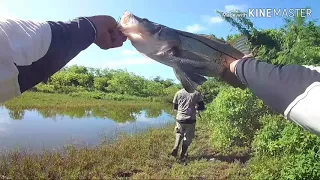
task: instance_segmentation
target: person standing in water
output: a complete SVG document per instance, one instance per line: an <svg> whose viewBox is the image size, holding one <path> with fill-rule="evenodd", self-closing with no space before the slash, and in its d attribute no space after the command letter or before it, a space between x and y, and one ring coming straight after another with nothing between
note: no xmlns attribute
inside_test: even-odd
<svg viewBox="0 0 320 180"><path fill-rule="evenodd" d="M197 111L203 111L205 108L204 101L203 103L203 98L200 93L196 91L192 93L188 93L185 89L180 89L175 95L173 101L174 108L177 112L176 119L176 124L175 128L176 138L175 142L174 147L171 153L172 156L177 157L180 144L182 140L182 149L180 157L180 159L185 160L187 150L190 145L191 144L195 134L195 130L196 120Z"/></svg>

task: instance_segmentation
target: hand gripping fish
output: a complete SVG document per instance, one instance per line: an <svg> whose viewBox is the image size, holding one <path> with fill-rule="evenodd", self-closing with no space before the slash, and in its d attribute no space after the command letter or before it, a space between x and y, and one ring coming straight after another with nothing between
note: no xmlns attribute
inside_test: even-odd
<svg viewBox="0 0 320 180"><path fill-rule="evenodd" d="M247 44L248 40L244 35L229 44L212 36L204 35L198 35L170 28L160 24L150 21L145 18L141 18L127 11L126 11L121 18L119 25L119 29L126 35L136 49L138 51L148 57L156 61L173 68L176 76L185 90L191 93L195 91L198 86L202 84L207 80L204 76L211 77L217 77L232 76L231 79L236 79L236 83L231 83L234 87L238 87L242 86L241 82L237 80L234 74L226 73L229 70L228 63L249 55L249 47Z"/></svg>

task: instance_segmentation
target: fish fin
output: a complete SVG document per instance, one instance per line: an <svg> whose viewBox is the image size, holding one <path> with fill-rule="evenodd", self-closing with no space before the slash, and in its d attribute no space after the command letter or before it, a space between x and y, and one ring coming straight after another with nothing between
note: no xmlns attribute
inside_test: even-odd
<svg viewBox="0 0 320 180"><path fill-rule="evenodd" d="M250 53L250 48L248 43L249 43L248 37L243 35L235 39L231 42L230 43L231 47L232 46L241 52L245 55L251 54Z"/></svg>
<svg viewBox="0 0 320 180"><path fill-rule="evenodd" d="M187 92L191 93L195 92L196 88L197 88L197 84L195 82L191 81L191 79L185 75L185 73L179 70L175 69L174 70L175 74L177 78L181 83L183 87Z"/></svg>
<svg viewBox="0 0 320 180"><path fill-rule="evenodd" d="M203 84L203 83L208 80L204 77L198 74L194 73L186 72L182 71L179 69L174 69L174 72L177 78L181 83L183 87L187 92L191 93L195 92L195 91L198 86Z"/></svg>
<svg viewBox="0 0 320 180"><path fill-rule="evenodd" d="M203 83L207 81L207 79L203 76L197 73L189 72L185 72L186 76L188 77L194 82L198 85L202 85Z"/></svg>

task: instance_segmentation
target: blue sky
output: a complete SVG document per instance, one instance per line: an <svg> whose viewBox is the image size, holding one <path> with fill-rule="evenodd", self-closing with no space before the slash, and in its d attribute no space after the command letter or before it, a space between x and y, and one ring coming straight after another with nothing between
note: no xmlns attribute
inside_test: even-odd
<svg viewBox="0 0 320 180"><path fill-rule="evenodd" d="M72 19L81 16L88 16L102 14L106 14L112 16L118 20L121 15L127 10L141 17L145 17L152 21L174 28L191 32L200 33L207 33L214 34L218 37L225 37L229 34L233 34L237 32L228 24L217 17L216 10L220 10L225 11L236 8L246 11L250 8L304 8L309 5L312 10L312 18L320 18L319 0L269 0L265 1L243 0L225 0L221 1L207 0L171 0L163 0L159 1L153 0L91 0L14 0L0 0L1 4L0 9L0 19L13 17L25 20L33 20L44 21L48 20L55 21L63 21ZM165 78L169 78L176 79L171 68L146 58L138 53L128 41L120 48L103 51L94 44L74 58L68 65L76 64L98 68L103 68L126 69L131 72L148 78L158 76ZM277 17L271 18L250 18L258 28L279 28L282 24L282 18Z"/></svg>

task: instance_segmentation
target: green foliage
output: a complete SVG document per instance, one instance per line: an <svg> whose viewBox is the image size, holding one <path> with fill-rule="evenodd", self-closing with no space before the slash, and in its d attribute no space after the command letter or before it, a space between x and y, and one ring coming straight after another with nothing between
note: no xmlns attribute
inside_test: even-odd
<svg viewBox="0 0 320 180"><path fill-rule="evenodd" d="M320 162L319 149L320 137L316 136L301 128L292 122L285 120L283 117L274 115L268 115L259 120L264 124L262 129L257 132L257 135L253 143L253 148L255 157L251 160L250 167L252 172L251 175L254 179L260 179L268 173L272 172L272 179L317 179L320 175ZM279 162L276 167L267 165L275 162Z"/></svg>
<svg viewBox="0 0 320 180"><path fill-rule="evenodd" d="M55 87L54 85L39 83L41 84L38 84L35 88L36 90L41 92L48 93L55 93Z"/></svg>
<svg viewBox="0 0 320 180"><path fill-rule="evenodd" d="M251 143L254 137L255 132L260 126L258 118L268 112L268 108L263 105L262 101L258 99L248 90L242 90L235 88L228 87L222 89L218 95L214 100L212 104L209 105L204 115L205 119L210 122L212 129L212 133L211 137L212 141L212 145L216 148L221 151L227 151L234 146L250 146Z"/></svg>
<svg viewBox="0 0 320 180"><path fill-rule="evenodd" d="M208 78L208 80L200 86L199 87L198 89L202 96L203 96L204 100L205 103L209 103L213 101L213 99L217 96L221 89L222 89L228 86L227 84L221 81L219 81L213 78Z"/></svg>
<svg viewBox="0 0 320 180"><path fill-rule="evenodd" d="M60 86L77 86L84 87L89 88L87 87L92 87L93 83L93 78L94 78L92 74L82 74L77 72L79 71L72 71L72 69L69 71L62 71L58 72L51 77L51 82L53 85Z"/></svg>
<svg viewBox="0 0 320 180"><path fill-rule="evenodd" d="M115 73L110 81L108 81L109 85L106 89L110 92L122 94L136 95L142 92L143 86L144 88L144 83L143 78L139 77L127 72L122 72L118 73Z"/></svg>
<svg viewBox="0 0 320 180"><path fill-rule="evenodd" d="M83 97L85 96L96 99L125 100L148 100L159 101L159 100L171 102L175 93L179 90L180 86L174 83L173 79L162 79L158 76L152 80L147 79L124 70L119 70L99 69L73 65L75 66L65 67L55 74L45 83L40 83L31 90L35 91L49 93L65 93L75 97Z"/></svg>
<svg viewBox="0 0 320 180"><path fill-rule="evenodd" d="M107 91L106 87L108 87L108 81L111 79L104 77L95 77L94 80L94 88L97 90L105 92Z"/></svg>

